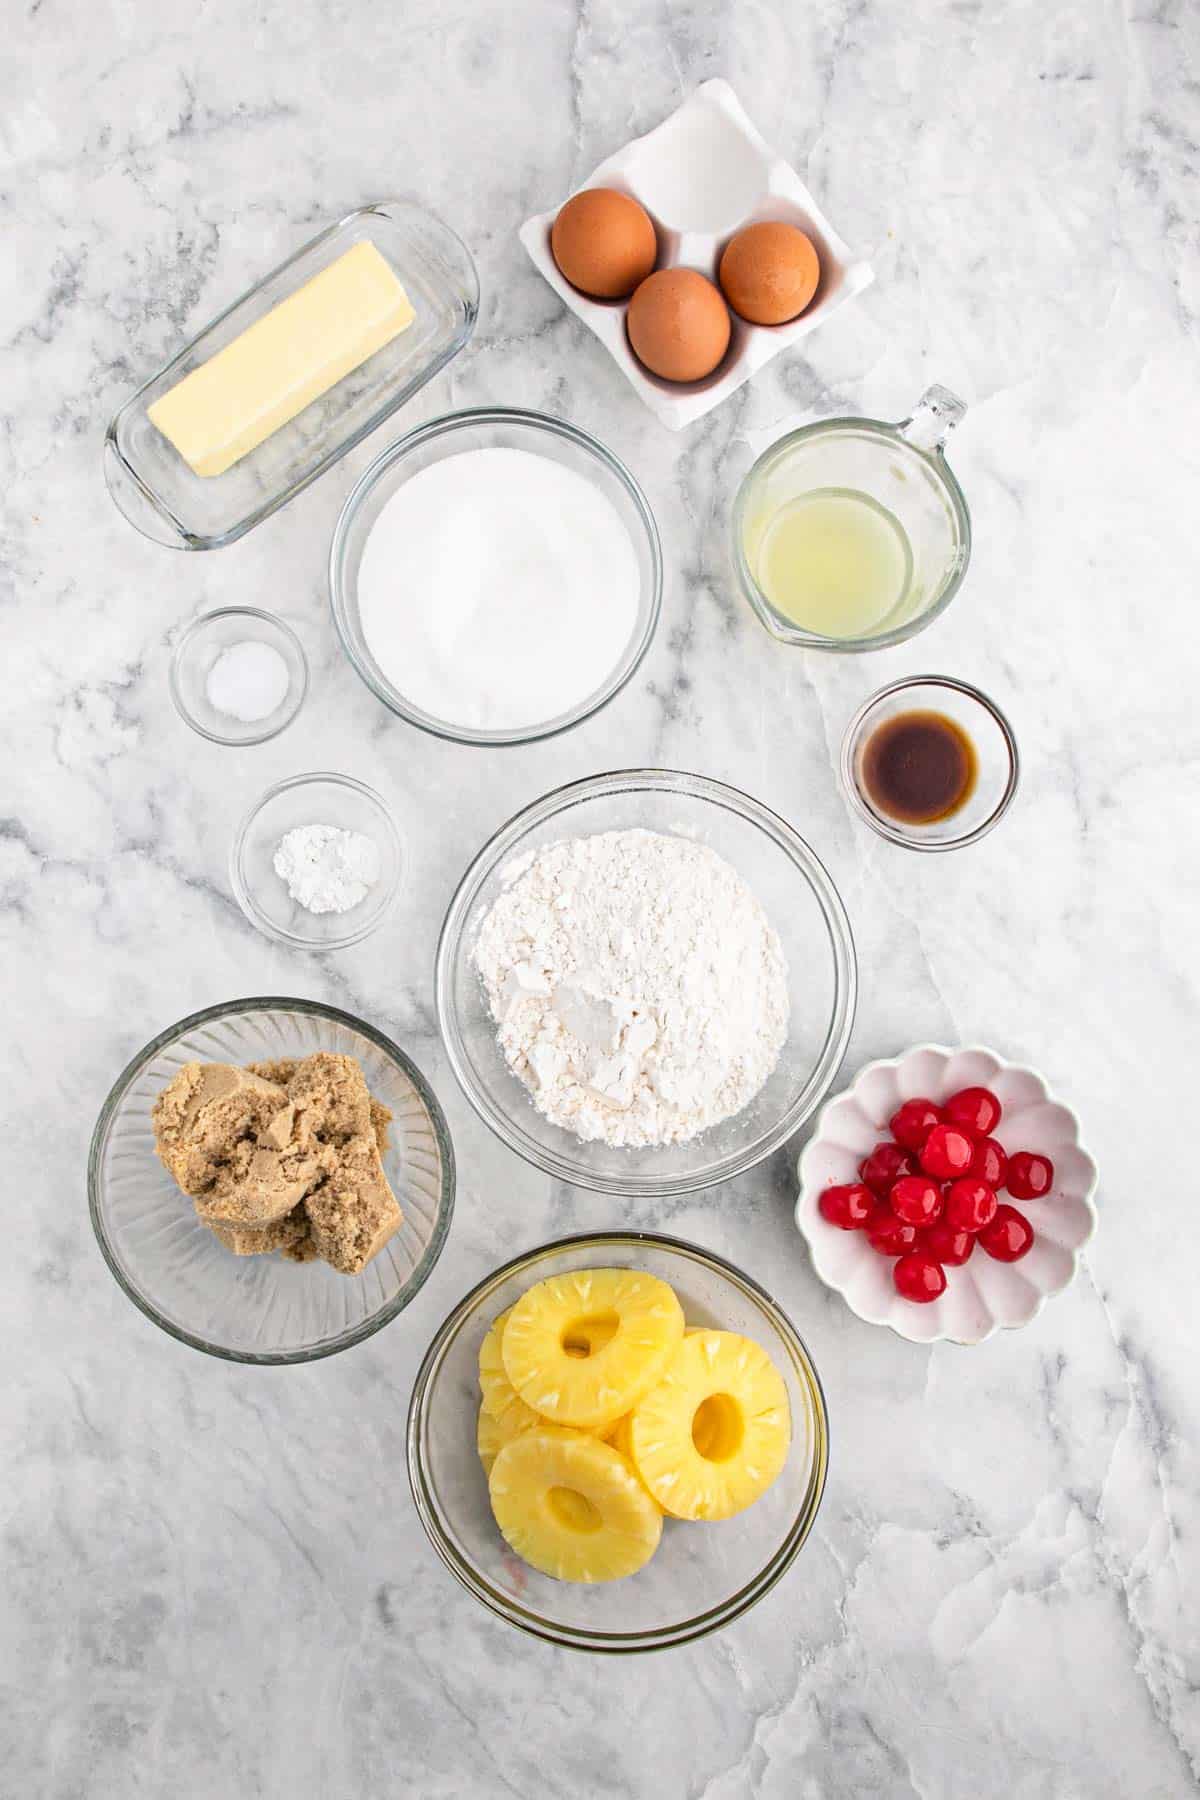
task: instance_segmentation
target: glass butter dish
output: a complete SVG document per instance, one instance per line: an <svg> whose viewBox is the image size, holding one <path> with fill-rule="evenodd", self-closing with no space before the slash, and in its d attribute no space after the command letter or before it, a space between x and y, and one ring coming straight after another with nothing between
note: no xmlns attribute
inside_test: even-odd
<svg viewBox="0 0 1200 1800"><path fill-rule="evenodd" d="M120 512L146 537L173 548L206 551L233 542L285 504L391 416L468 342L478 313L478 279L471 255L459 237L432 214L409 202L393 200L364 206L319 234L227 308L121 406L109 426L104 447L105 479ZM184 379L358 243L373 244L397 276L414 310L414 322L218 476L198 476L171 442L151 422L147 410Z"/></svg>

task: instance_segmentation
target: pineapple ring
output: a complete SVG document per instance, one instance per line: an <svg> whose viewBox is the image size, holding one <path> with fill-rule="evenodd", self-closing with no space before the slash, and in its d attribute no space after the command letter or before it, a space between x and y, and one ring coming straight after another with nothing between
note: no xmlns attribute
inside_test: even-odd
<svg viewBox="0 0 1200 1800"><path fill-rule="evenodd" d="M505 1371L501 1351L502 1338L512 1307L497 1316L483 1340L479 1354L479 1376L483 1411L495 1419L504 1423L505 1428L500 1441L505 1442L522 1431L544 1422L541 1415L525 1404L518 1396Z"/></svg>
<svg viewBox="0 0 1200 1800"><path fill-rule="evenodd" d="M514 1438L535 1427L546 1427L545 1419L522 1401L512 1387L504 1371L500 1348L504 1328L510 1312L511 1307L497 1316L482 1342L479 1355L479 1376L482 1398L477 1423L476 1446L485 1474L489 1475L499 1450Z"/></svg>
<svg viewBox="0 0 1200 1800"><path fill-rule="evenodd" d="M517 1401L513 1407L499 1416L489 1413L484 1405L480 1407L477 1425L477 1449L486 1474L490 1472L496 1456L502 1447L516 1437L536 1427L543 1426L545 1422Z"/></svg>
<svg viewBox="0 0 1200 1800"><path fill-rule="evenodd" d="M622 1455L600 1439L550 1425L511 1440L497 1453L489 1479L489 1496L498 1527L511 1548L528 1564L555 1579L594 1584L631 1575L646 1564L659 1544L663 1516Z"/></svg>
<svg viewBox="0 0 1200 1800"><path fill-rule="evenodd" d="M483 1339L479 1351L478 1364L481 1386L485 1386L485 1377L503 1369L500 1347L504 1329L513 1308L509 1307L496 1316Z"/></svg>
<svg viewBox="0 0 1200 1800"><path fill-rule="evenodd" d="M519 1400L554 1423L589 1430L602 1430L612 1425L660 1380L684 1335L683 1308L669 1285L653 1276L630 1269L592 1269L550 1277L532 1286L513 1307L502 1330L500 1350L505 1373Z"/></svg>
<svg viewBox="0 0 1200 1800"><path fill-rule="evenodd" d="M481 1406L477 1423L477 1450L485 1472L489 1474L499 1451L507 1440L502 1434L502 1429L499 1421L490 1415Z"/></svg>
<svg viewBox="0 0 1200 1800"><path fill-rule="evenodd" d="M627 1413L604 1435L604 1441L610 1444L624 1457L648 1495L650 1491L642 1480L633 1456L631 1434L632 1413ZM650 1495L651 1501L659 1512L663 1510L654 1496Z"/></svg>
<svg viewBox="0 0 1200 1800"><path fill-rule="evenodd" d="M736 1333L702 1329L686 1335L661 1382L635 1407L626 1438L632 1463L651 1494L668 1513L688 1520L718 1520L734 1516L762 1496L783 1469L791 1442L790 1409L785 1384L762 1346Z"/></svg>
<svg viewBox="0 0 1200 1800"><path fill-rule="evenodd" d="M516 1406L498 1417L490 1414L481 1406L478 1416L476 1441L478 1453L486 1475L489 1475L499 1452L505 1445L532 1428L547 1429L546 1422L518 1401ZM571 1431L569 1435L587 1435Z"/></svg>

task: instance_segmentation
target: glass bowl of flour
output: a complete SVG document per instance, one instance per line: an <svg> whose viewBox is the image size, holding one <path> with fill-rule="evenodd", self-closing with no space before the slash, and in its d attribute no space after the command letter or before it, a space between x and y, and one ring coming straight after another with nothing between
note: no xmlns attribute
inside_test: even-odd
<svg viewBox="0 0 1200 1800"><path fill-rule="evenodd" d="M456 1078L480 1117L510 1148L559 1181L611 1194L652 1197L689 1193L731 1179L769 1156L809 1119L830 1089L850 1038L857 988L854 945L843 903L820 860L788 823L751 797L714 780L669 770L628 770L599 775L551 792L505 824L472 862L452 899L438 946L435 988L439 1025Z"/></svg>
<svg viewBox="0 0 1200 1800"><path fill-rule="evenodd" d="M486 746L527 743L569 729L610 701L633 675L652 641L661 607L662 563L657 527L641 489L619 459L585 431L547 415L507 408L486 408L446 415L414 430L376 458L351 493L335 528L328 575L334 623L352 666L378 699L406 721L447 739Z"/></svg>

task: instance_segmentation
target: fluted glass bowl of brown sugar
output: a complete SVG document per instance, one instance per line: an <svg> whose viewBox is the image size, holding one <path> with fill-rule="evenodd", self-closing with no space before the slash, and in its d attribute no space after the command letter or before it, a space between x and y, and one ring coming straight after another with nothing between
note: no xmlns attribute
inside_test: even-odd
<svg viewBox="0 0 1200 1800"><path fill-rule="evenodd" d="M769 1592L795 1562L817 1517L828 1469L829 1422L819 1376L800 1335L777 1303L751 1277L710 1251L672 1237L621 1231L571 1237L533 1249L496 1270L462 1299L436 1333L414 1383L408 1426L409 1475L417 1510L435 1551L452 1574L487 1609L519 1630L564 1647L607 1654L647 1652L693 1641L730 1624ZM737 1332L760 1344L774 1364L787 1390L792 1434L787 1459L775 1483L748 1509L718 1524L668 1520L657 1552L640 1571L622 1579L587 1585L555 1580L522 1562L503 1540L490 1509L488 1484L476 1447L479 1350L488 1328L527 1288L548 1277L594 1267L624 1267L647 1272L674 1287L689 1324Z"/></svg>
<svg viewBox="0 0 1200 1800"><path fill-rule="evenodd" d="M87 1175L90 1215L101 1252L118 1285L138 1309L169 1335L215 1357L251 1364L303 1364L362 1342L396 1317L423 1286L439 1257L450 1226L455 1188L454 1156L442 1109L421 1072L401 1050L374 1027L338 1009L302 999L250 998L215 1006L183 1019L154 1038L122 1071L104 1104L92 1136ZM358 1276L347 1276L318 1261L298 1265L276 1254L236 1257L202 1223L155 1153L151 1114L155 1098L185 1063L195 1060L238 1064L311 1055L321 1049L357 1058L370 1091L393 1115L383 1167L405 1217L399 1231Z"/></svg>

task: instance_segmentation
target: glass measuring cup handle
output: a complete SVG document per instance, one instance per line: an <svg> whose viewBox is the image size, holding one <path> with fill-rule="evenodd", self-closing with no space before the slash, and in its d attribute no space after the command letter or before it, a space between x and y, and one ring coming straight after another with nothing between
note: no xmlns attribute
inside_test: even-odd
<svg viewBox="0 0 1200 1800"><path fill-rule="evenodd" d="M943 453L948 435L960 421L967 410L965 403L943 386L935 384L927 389L908 418L901 422L896 428L900 435L919 450L927 454Z"/></svg>

